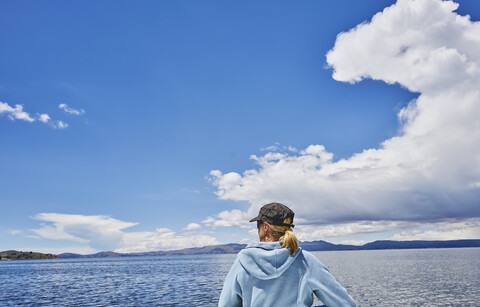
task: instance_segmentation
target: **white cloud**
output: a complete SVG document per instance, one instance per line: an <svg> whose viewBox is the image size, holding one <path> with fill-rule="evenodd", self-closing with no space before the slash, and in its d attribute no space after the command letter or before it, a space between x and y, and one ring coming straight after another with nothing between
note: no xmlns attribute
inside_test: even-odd
<svg viewBox="0 0 480 307"><path fill-rule="evenodd" d="M30 122L34 122L36 120L30 116L27 112L23 111L23 106L18 104L15 105L15 107L11 107L8 103L0 102L0 114L5 114L12 120L18 119Z"/></svg>
<svg viewBox="0 0 480 307"><path fill-rule="evenodd" d="M187 231L199 229L200 229L203 227L199 224L195 223L191 223L189 224L181 230Z"/></svg>
<svg viewBox="0 0 480 307"><path fill-rule="evenodd" d="M48 121L52 118L47 114L39 114L38 116L38 120L42 122L43 123L45 123L50 122Z"/></svg>
<svg viewBox="0 0 480 307"><path fill-rule="evenodd" d="M47 222L37 229L32 229L33 233L39 238L55 240L65 240L84 244L79 247L99 251L111 250L118 252L139 252L161 250L168 250L218 244L220 243L213 237L201 234L178 234L169 229L163 228L159 228L154 231L148 232L126 232L125 229L137 225L137 223L126 222L106 216L94 215L92 216L84 215L62 214L54 213L42 213L32 217L37 220Z"/></svg>
<svg viewBox="0 0 480 307"><path fill-rule="evenodd" d="M10 233L10 235L19 235L23 233L21 230L11 230Z"/></svg>
<svg viewBox="0 0 480 307"><path fill-rule="evenodd" d="M209 224L215 221L215 218L211 217L207 217L206 219L202 221L202 223Z"/></svg>
<svg viewBox="0 0 480 307"><path fill-rule="evenodd" d="M320 225L303 225L300 227L295 227L294 231L297 237L301 241L308 241L317 240L321 238L325 239L330 238L349 236L355 234L364 234L391 231L397 229L411 229L419 226L422 224L418 222L392 221L357 221L359 222L344 223Z"/></svg>
<svg viewBox="0 0 480 307"><path fill-rule="evenodd" d="M264 148L259 149L262 151L278 151L280 148L278 143L277 143L274 145L268 146Z"/></svg>
<svg viewBox="0 0 480 307"><path fill-rule="evenodd" d="M45 124L47 124L56 129L64 129L68 127L68 124L62 121L58 121L52 122L51 117L47 114L37 114L37 119L34 118L28 113L23 110L23 106L18 104L13 108L8 103L0 102L0 115L5 114L7 115L9 119L14 120L18 119L23 120L28 122L32 122L39 121Z"/></svg>
<svg viewBox="0 0 480 307"><path fill-rule="evenodd" d="M334 68L333 78L337 80L354 83L366 78L384 81L388 83L400 83L411 91L420 92L425 94L442 92L447 88L455 87L464 83L468 86L474 82L478 82L478 62L480 54L478 35L479 27L477 23L471 22L469 16L461 16L453 12L459 5L451 1L429 0L399 0L396 4L375 15L370 23L361 24L349 31L338 36L334 47L327 55L327 63Z"/></svg>
<svg viewBox="0 0 480 307"><path fill-rule="evenodd" d="M47 114L39 114L38 116L38 120L43 123L49 124L52 128L57 129L64 129L68 127L68 124L64 122L59 120L55 121L51 121L51 119L49 115Z"/></svg>
<svg viewBox="0 0 480 307"><path fill-rule="evenodd" d="M286 146L279 144L281 143L276 142L274 145L268 146L264 148L261 148L260 151L271 151L269 152L276 151L274 152L282 151L286 151L297 152L297 149L292 146Z"/></svg>
<svg viewBox="0 0 480 307"><path fill-rule="evenodd" d="M125 233L122 245L114 251L119 252L136 252L162 250L172 250L185 248L198 247L219 244L219 243L214 237L201 234L178 234L169 229L163 228L159 228L152 232L141 232Z"/></svg>
<svg viewBox="0 0 480 307"><path fill-rule="evenodd" d="M248 215L240 210L234 210L221 212L214 217L208 217L206 220L202 221L206 226L215 228L218 227L226 227L235 226L243 228L250 228L251 225L247 222L253 217L248 218Z"/></svg>
<svg viewBox="0 0 480 307"><path fill-rule="evenodd" d="M420 229L408 230L395 235L390 239L399 241L412 240L445 240L468 239L476 239L480 238L480 219L476 218L474 218L456 222L455 221L438 223L437 224L425 225Z"/></svg>
<svg viewBox="0 0 480 307"><path fill-rule="evenodd" d="M327 53L327 62L334 70L333 79L354 83L366 78L399 84L411 91L420 93L419 97L398 113L401 129L399 135L385 141L377 148L367 149L346 159L333 161L334 155L321 145L311 145L299 152L269 152L260 157L251 156L258 166L241 174L235 172L223 173L217 170L211 172L212 182L217 188L218 198L251 202L251 207L245 212L235 210L223 212L209 221L209 225L240 226L239 216L246 219L256 215L260 206L271 201L279 201L291 206L296 213L297 224L312 225L319 237L367 231L383 231L387 228L403 227L401 222L422 223L440 222L453 218L460 220L470 217L480 217L480 187L480 90L480 22L471 22L468 16L461 16L453 12L459 6L451 1L429 0L399 0L396 4L375 15L372 20L338 36L333 49Z"/></svg>
<svg viewBox="0 0 480 307"><path fill-rule="evenodd" d="M41 228L37 229L32 229L34 233L43 238L57 240L68 240L86 244L90 244L94 248L99 249L103 248L112 249L117 248L118 244L122 241L124 234L122 230L137 225L137 223L124 222L107 216L91 216L67 214L49 213L41 213L33 217L34 219L51 223L53 224L43 224Z"/></svg>
<svg viewBox="0 0 480 307"><path fill-rule="evenodd" d="M55 122L54 127L60 129L64 129L68 127L68 124L62 121L56 121L56 124Z"/></svg>
<svg viewBox="0 0 480 307"><path fill-rule="evenodd" d="M83 109L78 109L70 108L66 105L68 104L61 103L63 104L59 104L59 108L61 109L68 114L73 115L81 115L85 114L85 110Z"/></svg>

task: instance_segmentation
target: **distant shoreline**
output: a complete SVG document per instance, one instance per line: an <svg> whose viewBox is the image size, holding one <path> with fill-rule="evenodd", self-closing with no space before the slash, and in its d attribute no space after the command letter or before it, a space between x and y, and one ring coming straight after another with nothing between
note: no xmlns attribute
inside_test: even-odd
<svg viewBox="0 0 480 307"><path fill-rule="evenodd" d="M183 255L220 254L235 254L247 246L245 244L229 243L231 244L225 244L201 247L167 251L156 251L133 253L118 253L109 251L86 255L71 253L64 253L56 255L31 252L8 251L0 252L0 260L22 260L47 259L99 258L123 257L142 256L160 256ZM412 241L398 241L384 240L371 242L360 246L353 245L335 244L321 240L300 242L300 246L307 251L337 251L360 250L377 250L400 249L416 249L439 248L459 248L480 247L480 239L468 239L470 240L424 241L420 240Z"/></svg>
<svg viewBox="0 0 480 307"><path fill-rule="evenodd" d="M28 260L49 259L59 259L61 258L57 256L52 254L47 254L29 251L29 252L18 251L12 250L7 250L9 251L4 251L0 252L0 260L2 261L17 260Z"/></svg>
<svg viewBox="0 0 480 307"><path fill-rule="evenodd" d="M305 250L310 251L331 251L354 250L374 250L397 249L414 249L437 248L452 248L475 247L480 247L480 239L474 239L472 240L424 241L394 241L386 240L370 242L361 246L337 244L330 243L322 240L316 241L310 241L300 242L300 246ZM247 246L245 244L229 243L231 244L225 244L195 248L190 248L168 251L157 251L134 253L126 253L104 252L86 255L75 254L71 253L65 253L57 255L61 258L69 258L120 257L143 256L159 256L182 255L217 254L235 254Z"/></svg>

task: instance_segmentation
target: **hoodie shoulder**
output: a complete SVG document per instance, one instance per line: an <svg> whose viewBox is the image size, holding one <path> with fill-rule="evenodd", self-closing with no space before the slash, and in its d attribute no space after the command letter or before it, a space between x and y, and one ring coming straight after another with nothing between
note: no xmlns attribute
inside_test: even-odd
<svg viewBox="0 0 480 307"><path fill-rule="evenodd" d="M245 271L257 278L264 280L276 278L285 272L295 260L300 253L301 255L301 248L295 255L291 256L286 248L280 248L280 244L277 242L255 242L257 243L251 244L239 252L238 257L239 262Z"/></svg>

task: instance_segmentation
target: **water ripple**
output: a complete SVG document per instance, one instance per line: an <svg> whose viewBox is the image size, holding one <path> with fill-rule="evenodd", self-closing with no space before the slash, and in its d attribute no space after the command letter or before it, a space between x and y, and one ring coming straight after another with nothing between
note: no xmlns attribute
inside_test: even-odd
<svg viewBox="0 0 480 307"><path fill-rule="evenodd" d="M213 306L217 304L223 281L236 255L197 255L191 256L109 258L12 261L0 262L0 306L138 306L142 305L157 306ZM480 295L480 248L465 249L361 251L319 252L314 253L329 269L357 302L359 306L395 306L399 305L432 306L475 306ZM319 300L314 304L322 305Z"/></svg>

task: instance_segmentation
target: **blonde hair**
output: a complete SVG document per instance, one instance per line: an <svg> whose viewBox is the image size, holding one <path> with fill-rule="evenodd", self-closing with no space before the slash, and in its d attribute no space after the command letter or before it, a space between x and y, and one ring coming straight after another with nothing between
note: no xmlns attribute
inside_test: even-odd
<svg viewBox="0 0 480 307"><path fill-rule="evenodd" d="M298 248L298 240L295 235L291 226L284 226L272 225L266 222L265 222L269 227L272 233L272 236L277 240L282 242L281 247L284 248L288 248L290 251L290 256L293 256L297 252ZM291 218L287 218L282 222L285 224L291 224L292 222Z"/></svg>

